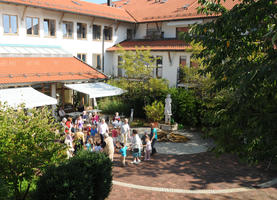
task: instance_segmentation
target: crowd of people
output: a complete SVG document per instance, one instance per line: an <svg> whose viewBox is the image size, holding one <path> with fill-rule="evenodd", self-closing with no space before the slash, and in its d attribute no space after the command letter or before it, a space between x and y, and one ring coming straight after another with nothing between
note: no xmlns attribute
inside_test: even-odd
<svg viewBox="0 0 277 200"><path fill-rule="evenodd" d="M139 164L141 161L142 153L144 153L144 160L150 160L151 156L157 152L154 146L157 139L157 131L153 124L151 124L151 132L145 132L141 139L136 130L131 130L127 118L121 119L118 112L115 115L110 123L106 122L105 118L100 118L97 112L87 114L85 110L83 114L78 117L74 120L70 117L66 118L64 117L61 122L62 131L65 137L65 144L68 146L67 151L67 158L73 157L78 151L84 149L91 152L103 152L113 161L115 151L116 152L120 153L122 166L126 166L126 158L129 153L127 152L132 152L133 160L131 163L135 164Z"/></svg>

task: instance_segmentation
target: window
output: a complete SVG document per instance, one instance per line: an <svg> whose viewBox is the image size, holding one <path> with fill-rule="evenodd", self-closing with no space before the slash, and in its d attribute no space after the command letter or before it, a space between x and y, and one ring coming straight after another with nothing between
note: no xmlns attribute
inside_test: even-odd
<svg viewBox="0 0 277 200"><path fill-rule="evenodd" d="M69 22L63 21L62 27L63 33L63 38L73 38L73 22Z"/></svg>
<svg viewBox="0 0 277 200"><path fill-rule="evenodd" d="M162 32L162 23L147 23L146 30L146 34L145 39L150 39L154 40L157 39L161 39L163 37Z"/></svg>
<svg viewBox="0 0 277 200"><path fill-rule="evenodd" d="M157 56L156 64L156 68L154 68L154 77L158 78L162 78L162 71L163 61L163 57L161 56Z"/></svg>
<svg viewBox="0 0 277 200"><path fill-rule="evenodd" d="M188 27L177 27L176 30L176 38L178 39L179 38L181 33L188 32L190 28Z"/></svg>
<svg viewBox="0 0 277 200"><path fill-rule="evenodd" d="M26 27L27 35L31 35L38 36L39 34L39 18L33 17L26 17Z"/></svg>
<svg viewBox="0 0 277 200"><path fill-rule="evenodd" d="M187 63L186 62L187 59L186 56L180 56L179 64L181 67L186 66Z"/></svg>
<svg viewBox="0 0 277 200"><path fill-rule="evenodd" d="M112 27L109 27L105 26L104 29L104 40L112 40L112 31L113 31Z"/></svg>
<svg viewBox="0 0 277 200"><path fill-rule="evenodd" d="M87 25L84 23L77 23L77 38L80 39L86 39L87 31Z"/></svg>
<svg viewBox="0 0 277 200"><path fill-rule="evenodd" d="M38 84L32 85L32 87L40 92L49 96L51 96L51 84L47 83L41 83L43 84Z"/></svg>
<svg viewBox="0 0 277 200"><path fill-rule="evenodd" d="M4 33L11 34L16 34L18 31L17 16L9 15L3 15L3 19Z"/></svg>
<svg viewBox="0 0 277 200"><path fill-rule="evenodd" d="M101 61L101 54L93 54L93 66L98 70L102 70Z"/></svg>
<svg viewBox="0 0 277 200"><path fill-rule="evenodd" d="M77 58L83 61L84 62L86 62L86 54L78 53L77 56Z"/></svg>
<svg viewBox="0 0 277 200"><path fill-rule="evenodd" d="M101 26L99 25L93 25L93 40L100 40L101 38Z"/></svg>
<svg viewBox="0 0 277 200"><path fill-rule="evenodd" d="M118 56L118 62L117 67L118 65L117 69L118 68L118 74L117 72L118 77L122 77L123 75L123 69L118 67L120 66L122 62L122 56Z"/></svg>
<svg viewBox="0 0 277 200"><path fill-rule="evenodd" d="M133 30L131 29L127 29L127 40L132 40L133 38Z"/></svg>
<svg viewBox="0 0 277 200"><path fill-rule="evenodd" d="M44 28L44 36L48 36L52 37L56 35L56 24L55 20L45 19L44 20L43 24Z"/></svg>

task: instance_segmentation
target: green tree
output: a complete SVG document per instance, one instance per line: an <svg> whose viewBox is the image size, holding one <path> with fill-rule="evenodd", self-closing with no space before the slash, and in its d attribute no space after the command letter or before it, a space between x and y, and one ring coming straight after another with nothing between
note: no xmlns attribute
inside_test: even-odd
<svg viewBox="0 0 277 200"><path fill-rule="evenodd" d="M59 138L54 131L57 130L57 125L47 108L37 109L31 109L25 112L24 107L14 111L14 109L0 103L0 178L10 190L14 199L26 199L28 193L31 185L38 175L43 172L46 167L50 164L54 164L63 159L65 155L63 151L64 147L61 143L57 142ZM26 187L23 186L27 183Z"/></svg>
<svg viewBox="0 0 277 200"><path fill-rule="evenodd" d="M122 48L117 52L121 55L122 59L118 67L123 69L125 73L124 77L117 79L113 79L108 82L111 84L127 90L126 94L122 95L122 99L126 104L130 105L130 108L134 108L136 116L144 117L145 115L143 108L145 105L150 104L154 101L164 99L168 90L168 82L164 79L153 78L153 71L156 67L156 58L151 55L150 50L146 50L126 51Z"/></svg>
<svg viewBox="0 0 277 200"><path fill-rule="evenodd" d="M277 113L277 84L276 80L277 76L277 52L275 46L276 39L277 19L276 15L277 11L276 1L270 0L243 0L232 9L228 11L220 4L220 0L215 1L199 0L202 5L199 11L209 14L219 14L220 16L215 20L211 22L199 25L195 25L185 37L188 41L194 41L201 44L203 48L198 57L205 60L202 62L207 66L204 72L211 75L215 82L211 89L215 94L215 99L216 105L214 109L213 116L214 126L210 132L216 139L218 152L230 151L237 154L251 162L257 162L266 160L270 162L277 159L277 125L276 121Z"/></svg>

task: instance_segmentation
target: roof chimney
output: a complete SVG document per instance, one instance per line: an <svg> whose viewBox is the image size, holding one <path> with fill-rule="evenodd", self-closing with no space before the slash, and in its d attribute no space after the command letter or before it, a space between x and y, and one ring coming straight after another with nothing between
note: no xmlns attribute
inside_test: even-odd
<svg viewBox="0 0 277 200"><path fill-rule="evenodd" d="M107 6L111 6L111 1L113 0L107 0Z"/></svg>

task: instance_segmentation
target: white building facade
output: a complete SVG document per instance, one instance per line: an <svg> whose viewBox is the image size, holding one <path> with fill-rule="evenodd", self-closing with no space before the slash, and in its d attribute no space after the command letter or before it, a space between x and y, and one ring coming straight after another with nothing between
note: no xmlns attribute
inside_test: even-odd
<svg viewBox="0 0 277 200"><path fill-rule="evenodd" d="M59 47L105 74L116 77L123 75L118 66L118 54L116 50L116 44L122 44L123 48L125 43L133 40L132 47L125 50L134 50L135 46L144 45L151 50L151 54L160 58L157 67L153 73L154 77L167 79L171 87L178 86L178 72L181 65L191 66L190 58L192 54L188 45L184 42L178 39L178 33L188 31L190 25L197 23L205 23L206 20L211 20L214 18L197 14L196 9L198 0L190 0L189 4L183 5L184 3L177 0L167 1L148 0L147 2L140 0L116 1L112 6L100 5L77 0L52 1L42 0L0 0L0 46L26 45L36 47ZM0 52L0 57L10 56ZM231 0L227 1L230 5Z"/></svg>

